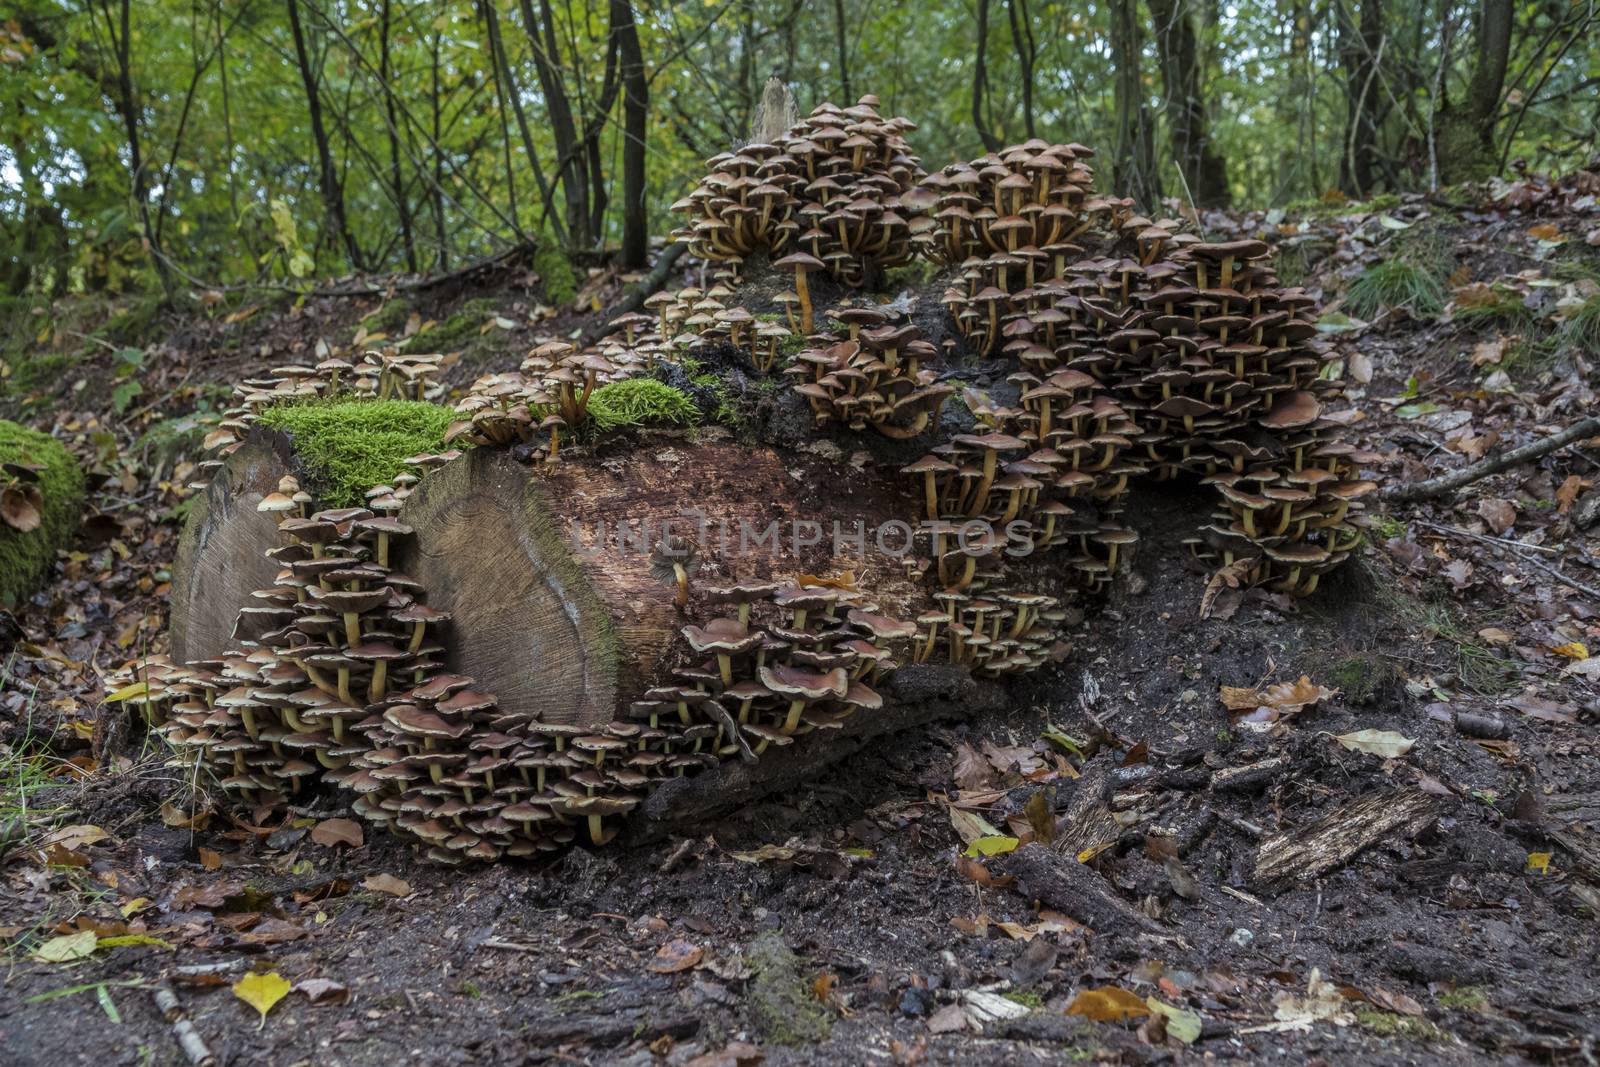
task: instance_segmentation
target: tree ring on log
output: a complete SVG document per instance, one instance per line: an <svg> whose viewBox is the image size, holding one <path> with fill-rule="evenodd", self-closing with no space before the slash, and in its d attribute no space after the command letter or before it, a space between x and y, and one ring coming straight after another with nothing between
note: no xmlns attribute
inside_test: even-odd
<svg viewBox="0 0 1600 1067"><path fill-rule="evenodd" d="M215 658L237 645L232 636L239 608L251 603L251 592L272 586L280 566L264 553L282 543L274 515L256 510L263 497L277 490L280 479L294 470L292 447L286 435L257 429L233 452L194 505L183 530L175 556L170 611L171 654L181 664Z"/></svg>

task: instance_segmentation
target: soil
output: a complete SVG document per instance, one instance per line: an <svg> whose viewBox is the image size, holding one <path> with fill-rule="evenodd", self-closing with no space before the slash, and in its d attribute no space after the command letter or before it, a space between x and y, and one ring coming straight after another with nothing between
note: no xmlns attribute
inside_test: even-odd
<svg viewBox="0 0 1600 1067"><path fill-rule="evenodd" d="M152 990L167 986L219 1064L687 1064L1189 1062L1434 1064L1593 1062L1600 1029L1595 911L1600 899L1595 683L1554 646L1594 632L1595 542L1537 495L1600 465L1572 450L1475 485L1463 499L1373 509L1371 544L1306 602L1252 591L1229 617L1198 618L1209 577L1179 543L1210 508L1193 488L1138 486L1125 515L1143 539L1108 596L1076 626L1071 658L1011 686L1005 709L876 742L791 792L748 803L686 836L474 870L440 871L377 831L357 847L319 845L307 830L337 810L325 800L267 828L213 814L204 826L185 826L191 791L126 730L88 745L104 673L159 641L176 493L119 481L112 462L97 500L112 523L92 524L36 600L0 629L16 646L0 703L13 792L32 753L53 777L28 794L29 820L1 826L0 919L11 959L0 1004L0 1063L185 1063ZM1459 432L1402 417L1386 402L1422 375L1429 395L1516 444L1593 400L1594 378L1582 353L1507 394L1479 391L1469 353L1482 335L1400 314L1340 341L1372 362L1372 381L1354 394L1363 442L1390 455L1389 476L1410 479L1459 459L1441 443ZM1424 827L1387 834L1325 870L1263 883L1255 869L1263 841L1300 839L1359 800L1416 794L1431 806ZM966 863L950 810L977 808L996 827L1027 825L1030 798L1040 790L1074 845ZM1291 682L1303 675L1337 692L1267 731L1232 721L1219 690ZM329 297L326 308L257 316L248 348L292 346L352 329L351 312ZM1194 1015L1198 1034L1160 1016L1101 1023L1066 1011L1080 992L1112 985ZM86 928L162 941L100 948L84 960L46 965L29 958L43 940ZM1331 254L1314 280L1330 299L1370 249L1351 247L1348 219L1318 230ZM198 360L205 325L166 343L193 380L231 382L257 360ZM229 989L249 971L273 971L297 986L263 1021ZM1450 222L1456 243L1522 233L1530 222L1504 210ZM1351 750L1335 739L1356 730L1393 731L1416 743L1396 759ZM1516 502L1515 550L1477 517L1483 500ZM772 438L803 433L780 400L745 430ZM56 426L114 421L81 395ZM102 828L103 841L53 843L47 835L63 824ZM1294 1011L1321 981L1333 983L1320 1011ZM515 304L526 294L481 287L467 295ZM864 445L847 434L830 437L846 458ZM1053 730L1072 736L1076 752L1042 739Z"/></svg>

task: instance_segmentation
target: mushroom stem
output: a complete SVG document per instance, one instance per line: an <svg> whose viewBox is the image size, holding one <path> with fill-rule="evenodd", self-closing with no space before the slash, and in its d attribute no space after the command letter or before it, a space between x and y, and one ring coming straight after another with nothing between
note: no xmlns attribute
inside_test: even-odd
<svg viewBox="0 0 1600 1067"><path fill-rule="evenodd" d="M389 534L386 532L379 532L378 536L377 553L377 564L381 567L388 567Z"/></svg>
<svg viewBox="0 0 1600 1067"><path fill-rule="evenodd" d="M387 666L387 662L380 659L375 662L373 675L369 688L369 703L376 703L382 700L385 694Z"/></svg>
<svg viewBox="0 0 1600 1067"><path fill-rule="evenodd" d="M731 668L731 656L726 653L717 653L717 659L722 680L724 687L731 687L733 683Z"/></svg>
<svg viewBox="0 0 1600 1067"><path fill-rule="evenodd" d="M347 644L353 646L361 643L360 635L359 614L354 612L345 612L343 616Z"/></svg>
<svg viewBox="0 0 1600 1067"><path fill-rule="evenodd" d="M425 634L426 623L420 621L415 623L411 639L407 647L407 653L414 656L420 648L423 642Z"/></svg>
<svg viewBox="0 0 1600 1067"><path fill-rule="evenodd" d="M341 666L338 670L337 692L339 697L348 705L355 704L349 688L350 673L349 667Z"/></svg>
<svg viewBox="0 0 1600 1067"><path fill-rule="evenodd" d="M552 425L549 452L547 457L549 462L554 462L558 459L559 441L559 430L557 426Z"/></svg>
<svg viewBox="0 0 1600 1067"><path fill-rule="evenodd" d="M241 719L247 734L251 740L257 740L259 728L255 720L254 715L251 709L247 707L241 707L239 710Z"/></svg>
<svg viewBox="0 0 1600 1067"><path fill-rule="evenodd" d="M680 563L674 562L673 566L677 589L674 602L680 608L688 606L688 598L689 576L684 566Z"/></svg>
<svg viewBox="0 0 1600 1067"><path fill-rule="evenodd" d="M809 295L806 273L803 269L796 269L796 291L800 301L801 311L800 330L802 334L809 335L813 327L812 308Z"/></svg>
<svg viewBox="0 0 1600 1067"><path fill-rule="evenodd" d="M791 701L782 730L783 734L792 734L798 729L801 715L805 707L805 701L798 699Z"/></svg>
<svg viewBox="0 0 1600 1067"><path fill-rule="evenodd" d="M604 838L602 823L602 816L595 814L590 814L587 820L591 841L597 846L603 844Z"/></svg>
<svg viewBox="0 0 1600 1067"><path fill-rule="evenodd" d="M968 512L969 517L976 517L982 514L990 487L994 481L998 452L992 448L986 450L982 475Z"/></svg>

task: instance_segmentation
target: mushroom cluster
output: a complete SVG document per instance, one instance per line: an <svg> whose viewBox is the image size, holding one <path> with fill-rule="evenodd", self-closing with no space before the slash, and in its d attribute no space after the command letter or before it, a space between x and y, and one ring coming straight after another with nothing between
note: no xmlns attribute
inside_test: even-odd
<svg viewBox="0 0 1600 1067"><path fill-rule="evenodd" d="M832 337L811 337L814 346L802 350L784 373L795 379L794 390L807 399L818 424L837 422L859 432L868 426L896 440L913 437L938 424L941 408L955 388L938 380L934 371L925 366L938 352L904 316L883 308L862 306L841 308L832 313L840 327Z"/></svg>
<svg viewBox="0 0 1600 1067"><path fill-rule="evenodd" d="M685 215L688 222L673 234L700 258L737 265L757 251L766 251L779 266L797 267L792 254L787 265L776 257L790 251L815 263L801 270L801 298L805 299L803 271L822 270L842 284L860 287L886 269L910 261L921 197L909 195L924 175L903 136L916 126L904 118L883 119L876 96L866 95L848 109L824 102L773 144L750 144L707 160L708 173L693 192L673 204L673 210Z"/></svg>
<svg viewBox="0 0 1600 1067"><path fill-rule="evenodd" d="M577 429L588 417L588 399L599 385L629 377L643 369L647 359L636 348L615 343L610 357L598 349L580 349L566 342L547 342L534 348L516 371L485 375L475 380L455 409L457 417L446 430L445 441L494 446L531 442L541 434L548 435L548 459L554 461L558 457L562 431Z"/></svg>
<svg viewBox="0 0 1600 1067"><path fill-rule="evenodd" d="M680 757L758 758L771 746L786 746L803 733L840 728L852 714L880 709L883 699L872 686L899 665L895 657L917 633L917 625L884 615L849 583L815 584L804 580L785 583L749 582L703 591L703 600L728 612L701 625L686 625L681 632L690 661L675 668L671 684L654 687L630 706L630 717L650 732L663 731L676 738ZM693 750L683 753L682 746L693 740Z"/></svg>
<svg viewBox="0 0 1600 1067"><path fill-rule="evenodd" d="M445 389L436 379L443 358L442 354L413 354L389 348L366 351L356 362L332 356L311 365L287 365L272 367L265 377L246 379L235 385L229 408L225 409L218 427L206 435L201 447L208 456L197 465L197 480L190 488L203 489L231 453L239 447L262 409L279 403L323 397L346 396L385 399L437 400Z"/></svg>
<svg viewBox="0 0 1600 1067"><path fill-rule="evenodd" d="M938 607L919 616L913 662L944 662L969 665L976 673L991 677L1028 671L1065 657L1069 649L1059 632L1068 615L1056 597L1034 592L998 590L982 595L948 587L932 595Z"/></svg>

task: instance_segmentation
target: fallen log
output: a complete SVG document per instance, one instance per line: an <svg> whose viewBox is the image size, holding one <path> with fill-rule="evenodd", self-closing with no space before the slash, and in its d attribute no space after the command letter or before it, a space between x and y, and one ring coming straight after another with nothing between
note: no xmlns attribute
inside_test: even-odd
<svg viewBox="0 0 1600 1067"><path fill-rule="evenodd" d="M1015 877L1017 894L1064 914L1102 936L1131 932L1164 933L1161 927L1122 899L1095 870L1074 858L1037 843L1029 843L989 864L995 873Z"/></svg>
<svg viewBox="0 0 1600 1067"><path fill-rule="evenodd" d="M1346 804L1311 825L1280 832L1263 839L1258 850L1253 882L1263 888L1286 888L1293 883L1319 878L1343 865L1368 848L1385 841L1408 839L1424 831L1438 815L1436 799L1418 790L1406 789L1374 793Z"/></svg>
<svg viewBox="0 0 1600 1067"><path fill-rule="evenodd" d="M906 611L922 591L897 558L872 549L873 530L912 509L892 491L865 492L825 461L805 453L781 457L774 449L685 434L649 433L611 442L599 453L564 452L558 464L519 464L506 450L476 449L427 475L405 502L398 518L416 532L397 551L397 567L422 585L428 605L452 616L442 631L446 669L475 677L478 687L497 696L501 709L551 723L594 725L615 719L672 664L682 626L722 611L699 603L700 590L736 582L790 579L797 573L834 574L853 570L858 586L887 614ZM257 428L220 471L190 517L176 557L171 613L172 653L182 663L214 658L234 646L233 618L255 590L270 586L279 567L262 553L281 543L274 516L255 509L286 473L303 473L292 439ZM700 546L699 569L692 579L687 612L674 605L675 588L652 575L652 549L670 532ZM863 554L853 536L858 522L867 535ZM846 533L836 543L834 524Z"/></svg>

